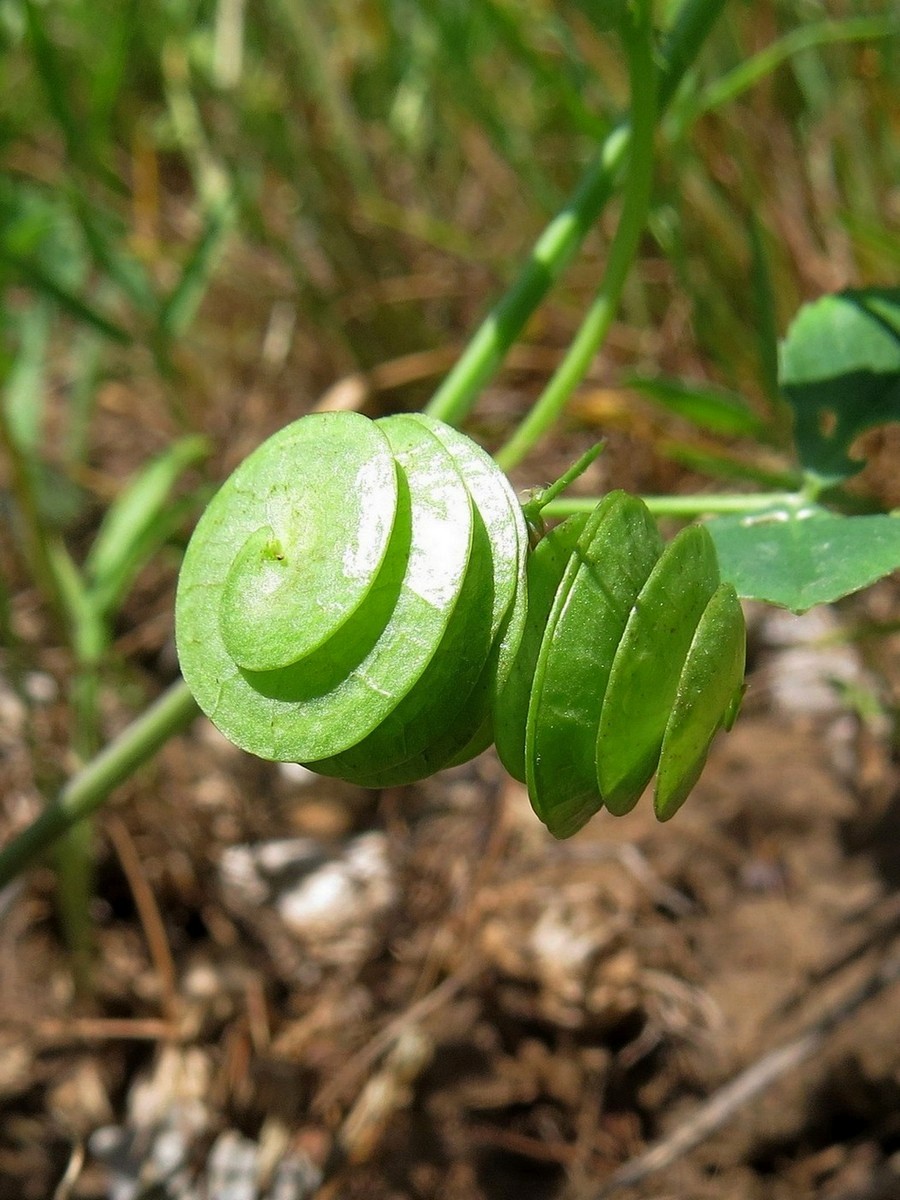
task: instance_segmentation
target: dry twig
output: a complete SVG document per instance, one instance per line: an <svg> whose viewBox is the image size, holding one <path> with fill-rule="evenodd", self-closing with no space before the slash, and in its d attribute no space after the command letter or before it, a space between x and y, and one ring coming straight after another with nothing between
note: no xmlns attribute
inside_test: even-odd
<svg viewBox="0 0 900 1200"><path fill-rule="evenodd" d="M603 1200L622 1188L639 1183L647 1177L672 1165L724 1125L744 1106L790 1071L797 1068L821 1048L830 1032L855 1013L860 1006L900 978L900 956L884 962L841 1001L809 1025L806 1030L789 1042L765 1055L717 1091L670 1134L618 1169L592 1196L592 1200Z"/></svg>
<svg viewBox="0 0 900 1200"><path fill-rule="evenodd" d="M161 985L163 1013L174 1028L178 1015L177 973L161 914L152 890L147 880L134 842L124 823L118 817L112 816L107 819L107 830L132 893L144 933L150 955Z"/></svg>

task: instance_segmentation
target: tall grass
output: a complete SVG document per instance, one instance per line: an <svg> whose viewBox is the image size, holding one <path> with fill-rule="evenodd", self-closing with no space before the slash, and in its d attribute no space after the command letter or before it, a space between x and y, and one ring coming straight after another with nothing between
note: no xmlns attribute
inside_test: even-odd
<svg viewBox="0 0 900 1200"><path fill-rule="evenodd" d="M7 345L22 344L14 315L36 298L53 308L56 330L90 330L106 342L106 358L129 372L177 373L173 357L204 345L206 387L256 366L276 305L289 305L298 316L287 350L299 405L339 372L460 339L558 204L627 98L624 70L615 41L592 26L588 6L482 0L476 4L382 0L330 6L282 1L161 4L7 1L1 10L7 86L2 110L4 279L13 291ZM897 200L897 39L884 36L892 5L831 3L730 5L700 66L684 88L662 138L651 230L625 315L637 329L664 330L673 306L691 326L691 349L681 356L672 338L645 342L677 369L696 353L732 386L754 386L771 374L771 338L802 296L847 282L886 281L900 256L890 236ZM608 243L609 228L598 230L568 290L557 297L531 336L553 342L568 332ZM222 347L215 328L221 320L242 332L240 347ZM770 48L754 73L747 61Z"/></svg>

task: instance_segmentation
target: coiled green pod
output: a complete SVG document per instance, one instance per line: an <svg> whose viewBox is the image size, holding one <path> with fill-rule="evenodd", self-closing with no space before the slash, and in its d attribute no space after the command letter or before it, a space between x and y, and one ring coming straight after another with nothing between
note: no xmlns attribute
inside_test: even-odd
<svg viewBox="0 0 900 1200"><path fill-rule="evenodd" d="M210 502L184 555L176 604L176 639L183 673L200 706L231 741L262 758L298 762L366 786L402 785L474 756L495 738L502 761L527 786L537 812L557 837L570 834L604 803L615 813L629 809L657 767L656 813L666 819L679 806L699 774L715 731L730 719L743 674L744 621L733 588L720 584L711 541L701 528L686 529L665 549L644 504L620 491L607 496L590 517L564 522L530 552L524 516L507 480L488 455L463 434L419 413L373 421L352 412L305 416L272 437L242 463Z"/></svg>

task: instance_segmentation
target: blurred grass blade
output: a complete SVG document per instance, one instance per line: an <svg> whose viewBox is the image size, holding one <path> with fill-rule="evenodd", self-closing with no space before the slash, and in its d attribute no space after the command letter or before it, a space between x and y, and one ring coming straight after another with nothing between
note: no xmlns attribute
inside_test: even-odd
<svg viewBox="0 0 900 1200"><path fill-rule="evenodd" d="M840 222L857 244L865 248L878 272L888 279L888 272L900 275L900 240L895 229L886 227L878 221L845 210L839 216Z"/></svg>
<svg viewBox="0 0 900 1200"><path fill-rule="evenodd" d="M65 528L81 513L84 497L82 491L73 481L44 459L42 452L45 435L44 421L47 407L47 356L51 338L52 306L38 299L31 307L13 315L12 323L18 335L18 352L9 367L2 395L2 402L5 436L12 444L19 459L19 481L23 486L27 483L29 500L18 494L19 507L34 505L34 518L44 533Z"/></svg>
<svg viewBox="0 0 900 1200"><path fill-rule="evenodd" d="M85 327L78 331L72 348L73 378L70 390L65 447L66 462L70 465L83 463L86 458L96 397L101 358L101 340L92 329Z"/></svg>
<svg viewBox="0 0 900 1200"><path fill-rule="evenodd" d="M213 73L219 87L225 89L235 88L240 83L243 67L245 12L246 0L217 0L215 16L213 50Z"/></svg>
<svg viewBox="0 0 900 1200"><path fill-rule="evenodd" d="M119 0L118 4L107 5L104 10L104 34L101 52L91 62L89 77L89 111L95 145L104 142L111 145L114 140L114 134L111 127L115 106L123 86L128 81L129 53L131 41L139 27L140 13L140 0Z"/></svg>
<svg viewBox="0 0 900 1200"><path fill-rule="evenodd" d="M45 407L45 370L50 331L50 312L46 303L38 303L21 313L18 321L19 347L6 381L3 398L7 429L19 450L30 460L35 456L40 442L42 424Z"/></svg>
<svg viewBox="0 0 900 1200"><path fill-rule="evenodd" d="M133 340L132 334L120 324L100 312L89 303L71 291L48 273L34 258L26 258L10 251L7 245L1 248L8 267L12 267L21 278L38 292L53 299L70 315L120 344L130 344Z"/></svg>
<svg viewBox="0 0 900 1200"><path fill-rule="evenodd" d="M900 17L894 16L857 17L840 20L828 20L799 26L703 89L691 107L692 118L730 103L797 53L820 46L845 42L872 40L897 36L900 32Z"/></svg>
<svg viewBox="0 0 900 1200"><path fill-rule="evenodd" d="M634 375L625 380L626 385L665 409L689 421L697 427L718 435L763 438L766 434L766 426L750 409L741 397L704 384L687 382L675 379Z"/></svg>
<svg viewBox="0 0 900 1200"><path fill-rule="evenodd" d="M209 497L204 491L202 495L192 494L168 502L153 522L136 531L130 550L130 556L120 573L108 575L91 589L91 598L101 615L109 616L115 613L125 599L136 577L142 568L153 559L166 544L173 540L191 519L196 520L197 513Z"/></svg>
<svg viewBox="0 0 900 1200"><path fill-rule="evenodd" d="M99 210L77 187L71 187L70 198L86 243L97 265L144 315L154 314L158 307L158 302L148 275L139 259L127 250L127 235L118 217L107 210Z"/></svg>
<svg viewBox="0 0 900 1200"><path fill-rule="evenodd" d="M104 182L120 194L126 191L124 184L107 166L97 161L92 149L90 122L75 103L74 90L70 85L73 72L61 60L57 47L47 32L48 17L52 12L51 6L39 7L31 0L23 0L27 32L35 67L51 114L59 127L65 142L67 154L71 162L102 178Z"/></svg>
<svg viewBox="0 0 900 1200"><path fill-rule="evenodd" d="M191 436L179 440L141 470L108 510L85 562L85 575L97 608L106 613L112 611L127 591L137 573L156 549L171 535L165 516L172 489L183 471L206 456L210 448L203 437Z"/></svg>
<svg viewBox="0 0 900 1200"><path fill-rule="evenodd" d="M63 69L58 57L57 50L47 32L45 23L47 15L46 9L39 7L31 0L23 0L28 36L37 73L42 85L48 107L64 137L69 157L76 163L83 163L85 147L84 131L76 115L76 109L69 92L70 77Z"/></svg>
<svg viewBox="0 0 900 1200"><path fill-rule="evenodd" d="M669 459L699 473L715 478L751 482L768 489L793 490L799 488L802 482L802 473L785 470L779 471L748 462L726 452L708 450L672 440L666 440L657 444L657 449Z"/></svg>
<svg viewBox="0 0 900 1200"><path fill-rule="evenodd" d="M328 16L328 6L300 3L295 0L276 0L271 6L281 23L283 38L296 57L298 81L302 81L304 95L302 103L309 104L327 130L329 148L343 168L357 193L364 197L378 192L368 155L361 115L351 104L334 63L334 54L320 19ZM332 14L332 23L339 19Z"/></svg>
<svg viewBox="0 0 900 1200"><path fill-rule="evenodd" d="M778 383L778 335L776 302L760 223L755 214L751 212L748 231L751 255L751 272L750 279L754 304L754 329L757 337L761 380L767 396L782 410L784 406Z"/></svg>
<svg viewBox="0 0 900 1200"><path fill-rule="evenodd" d="M79 568L61 538L53 537L47 541L48 553L59 594L62 599L69 626L72 648L80 667L93 667L98 664L107 645L108 637L102 617L87 584L86 574Z"/></svg>
<svg viewBox="0 0 900 1200"><path fill-rule="evenodd" d="M484 83L473 59L471 47L483 39L483 31L479 27L482 9L479 5L456 6L437 5L433 12L440 51L441 77L448 80L450 93L455 103L484 135L497 153L518 175L539 206L551 210L559 206L560 196L534 154L532 144L522 123L510 121L508 115L497 105L496 82L493 78ZM507 28L501 25L500 33L505 43L504 49L515 57L518 47L507 35Z"/></svg>
<svg viewBox="0 0 900 1200"><path fill-rule="evenodd" d="M538 52L522 35L523 24L519 11L510 11L493 0L483 0L481 7L483 18L496 29L507 50L525 66L534 81L558 96L574 128L598 140L609 132L609 121L601 118L588 107L574 81L558 69L567 64L551 61L545 53Z"/></svg>
<svg viewBox="0 0 900 1200"><path fill-rule="evenodd" d="M191 323L209 286L225 236L233 224L237 209L231 195L226 195L211 207L207 214L204 229L185 265L178 281L162 307L159 319L159 329L166 341L182 336Z"/></svg>

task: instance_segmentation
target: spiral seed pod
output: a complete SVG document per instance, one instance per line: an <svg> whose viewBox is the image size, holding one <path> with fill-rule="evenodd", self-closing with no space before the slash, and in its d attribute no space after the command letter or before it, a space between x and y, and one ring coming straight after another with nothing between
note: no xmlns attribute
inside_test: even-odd
<svg viewBox="0 0 900 1200"><path fill-rule="evenodd" d="M610 494L588 518L571 519L550 532L531 554L522 510L494 460L464 435L420 413L373 421L351 412L305 416L262 444L227 480L202 516L184 558L176 604L176 638L183 674L203 710L234 743L263 758L302 762L321 772L373 787L407 783L474 756L495 738L501 759L513 775L526 782L535 809L557 837L574 832L600 805L626 812L657 769L656 810L661 819L673 814L697 779L714 733L731 718L743 673L744 621L733 588L720 584L712 544L702 528L687 529L665 549L645 505L620 491Z"/></svg>
<svg viewBox="0 0 900 1200"><path fill-rule="evenodd" d="M421 778L454 759L489 721L492 693L511 665L524 623L524 569L528 538L523 516L508 482L486 453L461 434L421 415L398 415L375 422L351 412L305 416L264 443L227 480L204 513L185 555L176 602L176 635L182 670L202 709L234 743L263 758L303 762L368 786Z"/></svg>

